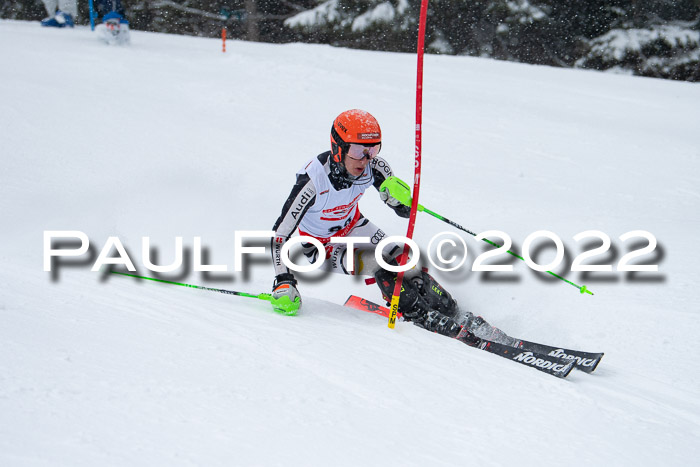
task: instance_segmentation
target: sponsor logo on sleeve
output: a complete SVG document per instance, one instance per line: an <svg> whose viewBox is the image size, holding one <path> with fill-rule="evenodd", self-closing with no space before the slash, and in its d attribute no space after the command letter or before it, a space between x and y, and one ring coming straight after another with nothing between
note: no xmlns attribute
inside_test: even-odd
<svg viewBox="0 0 700 467"><path fill-rule="evenodd" d="M274 245L274 260L275 266L280 266L282 265L281 254L281 250L283 243L282 239L281 237L277 237L275 242Z"/></svg>
<svg viewBox="0 0 700 467"><path fill-rule="evenodd" d="M379 158L376 158L372 160L374 168L384 173L385 176L391 176L392 172L389 166L383 159Z"/></svg>
<svg viewBox="0 0 700 467"><path fill-rule="evenodd" d="M300 215L305 207L313 196L311 189L306 189L300 196L298 201L294 207L291 213L292 216L295 220Z"/></svg>

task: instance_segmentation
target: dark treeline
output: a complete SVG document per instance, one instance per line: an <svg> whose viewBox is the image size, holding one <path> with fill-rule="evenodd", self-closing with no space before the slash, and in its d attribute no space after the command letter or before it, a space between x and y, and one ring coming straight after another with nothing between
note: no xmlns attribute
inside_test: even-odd
<svg viewBox="0 0 700 467"><path fill-rule="evenodd" d="M638 75L700 82L700 0L436 0L432 0L429 7L426 46L430 53L471 55L537 64L605 70L614 69ZM419 0L122 0L133 29L210 37L219 36L224 25L230 38L277 43L293 41L323 43L346 47L405 52L415 51ZM46 16L41 0L4 0L0 8L0 18L39 20ZM80 24L87 24L87 1L79 1Z"/></svg>

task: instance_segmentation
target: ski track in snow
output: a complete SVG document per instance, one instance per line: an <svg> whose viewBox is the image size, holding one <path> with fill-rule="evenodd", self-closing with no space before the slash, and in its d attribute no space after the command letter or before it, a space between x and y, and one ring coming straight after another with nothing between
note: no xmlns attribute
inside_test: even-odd
<svg viewBox="0 0 700 467"><path fill-rule="evenodd" d="M301 277L302 313L293 318L276 315L265 302L90 272L91 260L59 269L56 280L42 270L42 236L44 230L81 230L90 237L94 259L109 236L119 236L142 275L141 237L150 236L160 265L174 261L173 238L181 235L190 253L194 236L202 236L210 264L233 264L233 230L270 230L293 181L293 175L307 159L327 149L329 122L345 108L365 108L382 124L385 156L400 177L410 181L413 171L415 56L297 44L275 45L230 41L224 55L217 40L133 32L131 47L106 47L84 26L69 30L44 29L33 23L0 20L0 126L2 133L0 283L0 465L243 465L247 466L604 465L691 465L700 453L700 397L697 282L698 176L700 151L695 134L700 115L700 87L695 84L448 56L426 56L421 204L476 232L497 228L509 234L518 248L529 233L546 228L561 236L571 260L581 251L572 236L594 228L611 236L614 252L601 258L613 266L629 248L618 236L642 228L658 237L658 253L641 259L659 261L660 271L634 280L622 273L592 274L585 282L596 296L582 296L572 286L544 278L517 261L507 281L465 270L436 276L462 305L512 335L554 345L607 353L593 375L574 371L561 381L402 322L391 332L382 317L339 307L350 293L380 301L378 290L350 277ZM214 282L194 273L174 280L256 293L269 291L273 270L266 258L252 262L248 275L230 272ZM390 234L403 234L407 225L367 192L361 211ZM450 228L432 217L420 215L414 238L425 248L432 235ZM482 248L468 238L469 266ZM567 278L581 284L581 273L567 273Z"/></svg>

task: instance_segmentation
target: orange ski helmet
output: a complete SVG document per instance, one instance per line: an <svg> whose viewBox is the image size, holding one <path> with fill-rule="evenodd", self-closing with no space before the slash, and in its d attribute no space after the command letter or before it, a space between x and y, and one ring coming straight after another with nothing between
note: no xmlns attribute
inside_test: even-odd
<svg viewBox="0 0 700 467"><path fill-rule="evenodd" d="M376 119L368 112L358 109L352 109L344 112L337 116L333 123L331 130L331 144L332 160L337 163L342 162L348 150L350 144L360 144L366 146L373 146L377 144L381 144L381 129Z"/></svg>

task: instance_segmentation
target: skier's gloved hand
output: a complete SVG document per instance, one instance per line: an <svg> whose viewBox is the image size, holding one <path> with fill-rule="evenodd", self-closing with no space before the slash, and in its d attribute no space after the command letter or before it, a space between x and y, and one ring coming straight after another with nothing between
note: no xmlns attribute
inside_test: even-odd
<svg viewBox="0 0 700 467"><path fill-rule="evenodd" d="M391 195L388 189L387 190L381 191L379 193L380 199L386 204L392 207L400 206L401 202L395 198L391 196Z"/></svg>
<svg viewBox="0 0 700 467"><path fill-rule="evenodd" d="M297 282L291 273L285 273L276 276L270 301L274 311L287 315L296 315L301 305L301 300L300 295L296 287Z"/></svg>
<svg viewBox="0 0 700 467"><path fill-rule="evenodd" d="M380 191L379 195L381 199L401 217L405 218L409 218L411 209L410 206L403 205L396 199L391 196L388 191Z"/></svg>
<svg viewBox="0 0 700 467"><path fill-rule="evenodd" d="M397 177L391 176L386 179L380 186L379 191L380 199L397 213L401 217L408 218L410 215L411 205L412 201L410 189L407 184Z"/></svg>
<svg viewBox="0 0 700 467"><path fill-rule="evenodd" d="M390 206L397 206L401 204L408 206L410 206L412 202L410 187L406 183L396 176L390 176L380 185L379 190L381 199Z"/></svg>

